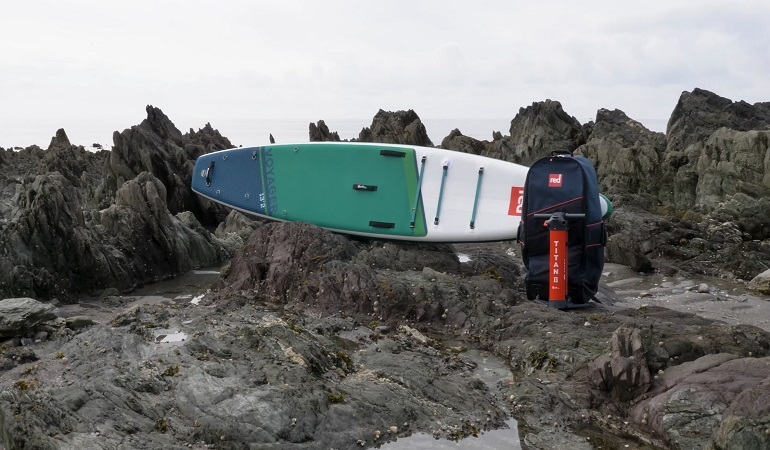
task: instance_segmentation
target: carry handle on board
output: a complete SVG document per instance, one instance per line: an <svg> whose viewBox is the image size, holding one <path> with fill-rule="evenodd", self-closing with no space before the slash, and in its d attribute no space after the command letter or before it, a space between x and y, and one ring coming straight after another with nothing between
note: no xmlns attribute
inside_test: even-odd
<svg viewBox="0 0 770 450"><path fill-rule="evenodd" d="M211 161L210 165L209 166L205 171L206 186L211 186L211 172L215 165L215 161Z"/></svg>
<svg viewBox="0 0 770 450"><path fill-rule="evenodd" d="M555 212L550 214L540 213L532 215L534 218L547 219L544 224L549 230L549 272L548 295L548 306L562 310L589 306L586 304L575 304L571 302L567 295L569 265L568 258L568 247L567 242L568 238L569 222L584 219L586 214L578 213L571 213Z"/></svg>

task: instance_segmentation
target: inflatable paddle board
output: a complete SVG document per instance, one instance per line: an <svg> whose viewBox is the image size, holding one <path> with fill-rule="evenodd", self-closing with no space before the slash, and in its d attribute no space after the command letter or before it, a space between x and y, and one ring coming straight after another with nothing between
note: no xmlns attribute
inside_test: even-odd
<svg viewBox="0 0 770 450"><path fill-rule="evenodd" d="M393 144L322 142L282 144L224 150L201 156L196 161L192 184L193 191L211 200L252 215L273 220L309 222L336 232L376 238L451 243L510 240L515 239L520 220L524 185L528 167L499 160L450 150Z"/></svg>

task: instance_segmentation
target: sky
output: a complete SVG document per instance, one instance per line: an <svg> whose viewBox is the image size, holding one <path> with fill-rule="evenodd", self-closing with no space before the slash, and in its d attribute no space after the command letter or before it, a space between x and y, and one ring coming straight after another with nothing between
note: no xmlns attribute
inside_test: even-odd
<svg viewBox="0 0 770 450"><path fill-rule="evenodd" d="M87 145L93 140L110 145L112 133L142 122L147 104L161 108L183 132L209 123L223 133L244 134L244 126L281 118L308 122L358 119L366 126L379 109L392 111L412 109L425 119L496 120L504 134L520 108L548 99L560 101L565 111L583 123L594 118L599 108L616 109L660 132L682 92L702 88L735 101L770 102L770 3L766 0L648 0L644 1L504 0L390 0L386 1L342 0L321 1L273 0L137 0L127 1L91 0L4 1L0 13L0 146L48 145L57 128L64 128L74 144Z"/></svg>

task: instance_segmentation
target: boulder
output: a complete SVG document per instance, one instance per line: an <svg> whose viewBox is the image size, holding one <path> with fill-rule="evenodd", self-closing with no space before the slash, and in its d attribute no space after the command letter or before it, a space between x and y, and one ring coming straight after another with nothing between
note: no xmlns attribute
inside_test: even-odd
<svg viewBox="0 0 770 450"><path fill-rule="evenodd" d="M731 404L722 414L722 421L712 436L713 447L719 449L751 449L770 448L770 434L767 429L770 422L770 376L755 386L745 390L737 395Z"/></svg>
<svg viewBox="0 0 770 450"><path fill-rule="evenodd" d="M747 287L752 290L766 295L770 295L770 268L755 277L749 282Z"/></svg>
<svg viewBox="0 0 770 450"><path fill-rule="evenodd" d="M46 304L30 298L9 298L0 301L0 338L22 336L26 336L34 330L37 325L52 320L56 318L55 309L52 305Z"/></svg>

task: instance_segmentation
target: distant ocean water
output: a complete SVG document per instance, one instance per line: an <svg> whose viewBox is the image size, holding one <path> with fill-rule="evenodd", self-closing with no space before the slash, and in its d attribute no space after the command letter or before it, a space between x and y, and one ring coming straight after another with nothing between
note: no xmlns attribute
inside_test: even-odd
<svg viewBox="0 0 770 450"><path fill-rule="evenodd" d="M8 148L17 147L25 147L35 144L45 149L58 128L64 127L71 143L89 148L96 143L109 150L112 145L112 135L114 131L121 131L135 124L115 124L105 119L89 120L82 120L67 124L58 123L54 118L41 121L19 121L15 123L6 122L0 126L0 147ZM277 143L287 143L308 142L310 120L299 119L261 119L239 120L211 120L211 125L236 146L262 145L269 142L269 134L273 135ZM511 119L498 118L478 119L421 119L433 144L438 145L456 127L466 136L481 140L492 140L493 132L498 131L505 135L509 134ZM357 139L362 128L371 126L371 119L324 119L326 124L331 132L337 131L341 139ZM668 119L640 120L644 126L653 131L664 132ZM202 128L206 122L191 124L174 122L176 126L184 133ZM586 123L594 118L577 118L582 123Z"/></svg>

